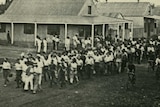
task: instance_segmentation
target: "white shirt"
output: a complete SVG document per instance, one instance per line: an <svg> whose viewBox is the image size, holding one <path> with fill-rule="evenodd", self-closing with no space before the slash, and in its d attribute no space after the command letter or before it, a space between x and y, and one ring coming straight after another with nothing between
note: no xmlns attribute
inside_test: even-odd
<svg viewBox="0 0 160 107"><path fill-rule="evenodd" d="M92 51L88 51L87 55L90 56L94 56L94 52Z"/></svg>
<svg viewBox="0 0 160 107"><path fill-rule="evenodd" d="M67 55L63 55L62 57L65 61L66 62L68 63L69 61L69 57Z"/></svg>
<svg viewBox="0 0 160 107"><path fill-rule="evenodd" d="M75 45L78 41L78 40L77 36L73 36L73 42Z"/></svg>
<svg viewBox="0 0 160 107"><path fill-rule="evenodd" d="M56 38L53 36L52 39L52 41L55 41Z"/></svg>
<svg viewBox="0 0 160 107"><path fill-rule="evenodd" d="M55 57L51 60L53 60L53 64L56 65L58 65L58 61L56 57Z"/></svg>
<svg viewBox="0 0 160 107"><path fill-rule="evenodd" d="M40 46L41 46L42 41L40 39L36 38L37 45Z"/></svg>
<svg viewBox="0 0 160 107"><path fill-rule="evenodd" d="M102 56L98 55L99 56L95 55L94 58L95 62L101 62L102 60Z"/></svg>
<svg viewBox="0 0 160 107"><path fill-rule="evenodd" d="M134 51L136 51L134 47L131 47L131 52L134 53L136 52Z"/></svg>
<svg viewBox="0 0 160 107"><path fill-rule="evenodd" d="M71 70L73 70L77 69L77 63L71 63Z"/></svg>
<svg viewBox="0 0 160 107"><path fill-rule="evenodd" d="M59 38L55 38L55 42L59 42L60 41Z"/></svg>
<svg viewBox="0 0 160 107"><path fill-rule="evenodd" d="M86 58L86 59L85 63L91 65L95 64L94 63L94 62L93 58Z"/></svg>
<svg viewBox="0 0 160 107"><path fill-rule="evenodd" d="M66 38L65 41L65 46L68 45L70 45L70 39Z"/></svg>
<svg viewBox="0 0 160 107"><path fill-rule="evenodd" d="M20 60L20 64L22 65L26 63L24 62L27 62L27 59L26 58L22 58L24 59Z"/></svg>
<svg viewBox="0 0 160 107"><path fill-rule="evenodd" d="M140 45L138 44L136 44L136 48L139 49Z"/></svg>
<svg viewBox="0 0 160 107"><path fill-rule="evenodd" d="M23 64L22 67L22 71L26 72L26 71L28 67L26 64Z"/></svg>
<svg viewBox="0 0 160 107"><path fill-rule="evenodd" d="M143 46L142 46L140 50L142 51L140 52L144 52L145 50Z"/></svg>
<svg viewBox="0 0 160 107"><path fill-rule="evenodd" d="M44 56L43 56L41 57L43 62L44 66L48 66L50 62L49 61L47 58L46 60Z"/></svg>
<svg viewBox="0 0 160 107"><path fill-rule="evenodd" d="M18 70L22 70L22 65L18 63L15 64L15 69Z"/></svg>
<svg viewBox="0 0 160 107"><path fill-rule="evenodd" d="M5 69L11 69L11 66L9 62L3 62L2 68Z"/></svg>
<svg viewBox="0 0 160 107"><path fill-rule="evenodd" d="M83 65L83 61L80 59L81 60L77 60L77 64L78 66L82 66Z"/></svg>
<svg viewBox="0 0 160 107"><path fill-rule="evenodd" d="M44 47L47 47L47 40L43 40L43 43Z"/></svg>
<svg viewBox="0 0 160 107"><path fill-rule="evenodd" d="M151 51L152 52L156 51L154 49L154 47L148 47L147 50L149 53Z"/></svg>
<svg viewBox="0 0 160 107"><path fill-rule="evenodd" d="M51 54L49 54L48 56L48 60L49 66L51 64L52 60Z"/></svg>
<svg viewBox="0 0 160 107"><path fill-rule="evenodd" d="M61 63L61 59L63 59L59 56L57 56L57 62L60 63Z"/></svg>
<svg viewBox="0 0 160 107"><path fill-rule="evenodd" d="M39 67L34 67L33 69L35 73L42 74L42 69L41 71Z"/></svg>
<svg viewBox="0 0 160 107"><path fill-rule="evenodd" d="M42 68L44 65L42 60L39 61L37 58L36 61L38 68Z"/></svg>
<svg viewBox="0 0 160 107"><path fill-rule="evenodd" d="M104 62L108 62L113 61L114 57L113 58L113 54L109 55L106 55L105 59L104 57Z"/></svg>

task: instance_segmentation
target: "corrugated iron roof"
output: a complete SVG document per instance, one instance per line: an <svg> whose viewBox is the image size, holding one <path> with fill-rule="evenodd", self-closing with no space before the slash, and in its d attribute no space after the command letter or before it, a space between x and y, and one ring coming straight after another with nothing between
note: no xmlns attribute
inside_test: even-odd
<svg viewBox="0 0 160 107"><path fill-rule="evenodd" d="M66 24L64 23L69 24L112 24L120 22L120 23L131 22L133 22L129 20L125 20L108 17L102 16L89 17L91 16L64 16L66 17L62 16L35 16L37 17L30 15L31 16L26 15L28 16L22 15L1 15L0 17L0 21L3 22L8 23L6 22L21 23L31 23L48 24Z"/></svg>
<svg viewBox="0 0 160 107"><path fill-rule="evenodd" d="M99 13L103 14L104 13L120 13L124 16L144 16L147 11L147 9L150 4L149 2L138 2L140 3L136 2L109 2L105 3L99 3L97 4L97 8L99 12Z"/></svg>
<svg viewBox="0 0 160 107"><path fill-rule="evenodd" d="M67 23L70 24L104 24L122 22L130 22L132 21L119 19L109 17L101 16L94 16L90 15L86 16L82 16L78 15L80 11L83 7L86 2L86 0L13 0L12 4L11 5L3 15L0 15L0 22L4 22L23 23L42 23L61 24Z"/></svg>
<svg viewBox="0 0 160 107"><path fill-rule="evenodd" d="M13 1L10 7L6 10L5 14L8 15L71 15L75 16L73 15L78 15L79 12L84 4L86 0L13 0Z"/></svg>

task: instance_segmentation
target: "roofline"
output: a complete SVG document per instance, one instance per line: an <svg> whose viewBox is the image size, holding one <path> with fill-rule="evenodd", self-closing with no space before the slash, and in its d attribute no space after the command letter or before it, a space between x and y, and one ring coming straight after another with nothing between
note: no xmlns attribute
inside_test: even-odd
<svg viewBox="0 0 160 107"><path fill-rule="evenodd" d="M124 15L124 19L126 17L144 17L146 15L132 15L134 16L130 15L126 15L125 17Z"/></svg>
<svg viewBox="0 0 160 107"><path fill-rule="evenodd" d="M113 21L106 23L100 23L102 22L98 23L100 22L94 23L69 23L65 22L67 23L59 22L42 22L38 21L40 22L34 21L36 22L30 21L0 21L2 23L7 23L11 24L9 23L20 24L58 24L65 25L63 24L74 25L93 25L91 24L98 25L107 24L111 24L124 23L131 23L134 21L131 21L127 20L129 21L123 20L125 21Z"/></svg>
<svg viewBox="0 0 160 107"><path fill-rule="evenodd" d="M97 4L103 4L107 3L105 4L110 3L123 3L121 4L128 3L139 3L137 2L106 2L108 3L104 2L100 2ZM141 3L146 3L150 4L150 2L138 2Z"/></svg>
<svg viewBox="0 0 160 107"><path fill-rule="evenodd" d="M85 6L88 1L89 0L86 0L79 12L78 15L79 16L80 16L82 12L85 7Z"/></svg>
<svg viewBox="0 0 160 107"><path fill-rule="evenodd" d="M160 20L160 16L156 15L152 15L154 16L144 16L144 18L147 18Z"/></svg>

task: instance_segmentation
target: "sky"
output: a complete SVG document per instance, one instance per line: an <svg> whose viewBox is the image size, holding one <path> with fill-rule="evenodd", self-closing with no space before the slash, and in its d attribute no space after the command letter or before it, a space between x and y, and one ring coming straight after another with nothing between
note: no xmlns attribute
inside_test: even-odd
<svg viewBox="0 0 160 107"><path fill-rule="evenodd" d="M156 5L160 5L160 0L140 0L140 2L147 2L154 3ZM108 0L108 2L137 2L137 0ZM3 3L5 3L5 0L0 0L0 4ZM102 1L106 1L104 0L99 0Z"/></svg>

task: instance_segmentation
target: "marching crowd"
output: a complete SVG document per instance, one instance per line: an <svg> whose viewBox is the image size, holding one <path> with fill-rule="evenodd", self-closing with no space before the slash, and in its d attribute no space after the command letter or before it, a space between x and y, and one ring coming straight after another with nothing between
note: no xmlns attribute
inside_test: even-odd
<svg viewBox="0 0 160 107"><path fill-rule="evenodd" d="M53 84L57 84L61 87L63 87L67 84L74 84L84 79L90 79L93 75L97 76L117 74L128 71L127 70L128 67L130 74L135 75L135 66L131 66L135 63L139 64L147 60L151 66L153 71L156 64L159 68L160 62L160 55L159 57L160 49L160 40L158 39L155 40L151 39L150 40L144 39L140 39L136 41L132 40L127 40L123 41L117 38L113 40L104 39L100 37L95 38L95 48L91 48L91 39L87 38L83 40L79 40L77 34L71 39L68 36L65 41L65 51L57 53L59 52L53 51L47 54L47 42L46 37L43 41L37 36L37 52L36 56L31 53L26 54L22 53L16 62L14 66L16 70L16 78L17 88L23 87L24 91L32 90L33 93L37 93L37 91L42 89L42 85L46 82L50 83L51 88ZM4 80L4 86L7 86L8 81L8 77L12 67L10 63L6 57L2 65ZM57 37L53 36L53 49L58 50L58 45L60 41L58 35ZM156 69L157 78L159 78L160 74L158 69ZM41 52L41 46L43 42L43 52ZM73 41L73 48L71 48L71 40ZM77 48L81 46L81 49Z"/></svg>

